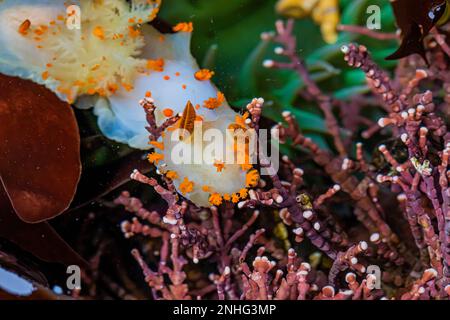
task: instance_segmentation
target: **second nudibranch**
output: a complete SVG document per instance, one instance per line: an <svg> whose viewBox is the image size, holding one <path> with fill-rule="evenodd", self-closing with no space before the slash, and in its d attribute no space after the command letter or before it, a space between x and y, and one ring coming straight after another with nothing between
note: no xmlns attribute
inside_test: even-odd
<svg viewBox="0 0 450 320"><path fill-rule="evenodd" d="M181 23L175 26L172 34L162 34L147 23L154 19L160 7L160 0L136 0L129 2L122 0L105 0L99 1L81 0L72 2L81 8L80 29L66 27L67 23L78 12L64 0L21 0L17 1L5 0L0 3L0 72L10 75L32 80L45 86L56 93L60 98L81 108L92 107L98 119L99 128L108 138L139 149L155 149L149 153L149 160L172 181L180 193L200 206L219 205L224 201L236 202L247 197L247 188L256 185L259 174L248 164L225 164L222 159L209 159L201 164L180 164L173 161L171 153L174 144L165 133L160 141L149 141L145 113L138 101L145 97L151 98L157 108L155 115L158 124L175 115L182 114L189 102L195 110L196 120L201 121L203 130L214 128L220 130L226 137L228 128L239 127L246 130L246 115L239 115L230 108L224 96L211 81L212 71L199 68L190 51L190 41L193 28L192 23ZM199 143L192 139L183 143Z"/></svg>
<svg viewBox="0 0 450 320"><path fill-rule="evenodd" d="M324 41L331 44L336 42L338 37L337 27L340 21L339 4L339 0L278 0L276 7L277 13L285 16L300 19L310 16L315 23L319 24Z"/></svg>

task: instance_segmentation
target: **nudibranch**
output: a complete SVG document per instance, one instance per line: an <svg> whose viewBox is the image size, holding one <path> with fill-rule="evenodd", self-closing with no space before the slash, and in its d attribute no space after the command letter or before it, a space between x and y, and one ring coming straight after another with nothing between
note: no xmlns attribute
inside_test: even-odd
<svg viewBox="0 0 450 320"><path fill-rule="evenodd" d="M80 0L71 2L60 0L6 0L0 2L0 72L10 75L32 80L45 86L56 93L60 98L81 108L93 107L100 128L104 135L111 139L139 149L147 150L153 148L148 157L167 178L171 179L179 192L199 206L219 205L224 201L237 202L247 196L247 188L256 185L259 175L248 162L248 153L245 163L227 164L224 160L210 157L199 164L178 163L172 159L172 152L177 144L170 139L173 128L168 128L157 141L149 141L145 111L138 103L144 98L151 99L156 107L155 116L157 124L163 123L167 118L190 111L201 124L202 131L213 128L227 136L231 128L248 129L248 116L235 113L228 104L224 95L211 83L212 71L200 69L190 52L190 41L193 28L192 23L181 23L175 26L172 34L162 34L147 23L156 17L161 0ZM195 146L201 142L192 138L181 142Z"/></svg>

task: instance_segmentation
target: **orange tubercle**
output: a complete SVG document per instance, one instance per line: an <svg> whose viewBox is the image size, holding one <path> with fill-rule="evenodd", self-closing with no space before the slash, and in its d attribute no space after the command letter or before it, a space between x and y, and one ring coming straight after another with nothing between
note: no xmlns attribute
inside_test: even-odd
<svg viewBox="0 0 450 320"><path fill-rule="evenodd" d="M154 152L149 154L148 155L147 157L149 161L151 163L157 164L159 161L164 159L164 155Z"/></svg>
<svg viewBox="0 0 450 320"><path fill-rule="evenodd" d="M166 172L166 177L172 180L174 180L178 179L178 175L176 171L172 171L170 170Z"/></svg>
<svg viewBox="0 0 450 320"><path fill-rule="evenodd" d="M238 194L234 193L233 192L231 200L234 204L235 203L239 202L239 198L240 199Z"/></svg>
<svg viewBox="0 0 450 320"><path fill-rule="evenodd" d="M209 198L209 203L212 205L218 206L218 205L222 204L222 196L218 193L213 193Z"/></svg>
<svg viewBox="0 0 450 320"><path fill-rule="evenodd" d="M224 103L225 99L224 93L218 92L216 98L209 98L208 100L204 101L204 107L211 110L215 109L219 107Z"/></svg>
<svg viewBox="0 0 450 320"><path fill-rule="evenodd" d="M104 31L102 27L100 26L96 26L93 31L93 35L102 40L106 39L105 38Z"/></svg>
<svg viewBox="0 0 450 320"><path fill-rule="evenodd" d="M164 144L160 142L156 141L150 141L149 144L156 148L161 149L159 150L164 150Z"/></svg>
<svg viewBox="0 0 450 320"><path fill-rule="evenodd" d="M215 161L214 165L216 168L218 173L219 172L223 172L221 171L225 168L225 164L223 162L219 161Z"/></svg>
<svg viewBox="0 0 450 320"><path fill-rule="evenodd" d="M159 59L151 60L147 60L147 69L152 70L158 72L162 72L164 69L165 62L163 58L162 60L161 58Z"/></svg>
<svg viewBox="0 0 450 320"><path fill-rule="evenodd" d="M248 195L248 190L246 188L242 188L239 192L239 194L240 198L245 199Z"/></svg>
<svg viewBox="0 0 450 320"><path fill-rule="evenodd" d="M211 79L214 74L214 72L207 69L202 69L198 71L194 74L195 79L199 81L205 81Z"/></svg>
<svg viewBox="0 0 450 320"><path fill-rule="evenodd" d="M193 30L193 23L191 22L182 22L180 23L179 23L173 27L173 31L176 32L192 32Z"/></svg>
<svg viewBox="0 0 450 320"><path fill-rule="evenodd" d="M115 93L118 89L118 85L114 83L112 83L108 85L108 89L111 93Z"/></svg>
<svg viewBox="0 0 450 320"><path fill-rule="evenodd" d="M193 191L194 183L195 182L189 181L190 180L186 177L185 177L180 185L180 192L184 195Z"/></svg>
<svg viewBox="0 0 450 320"><path fill-rule="evenodd" d="M249 187L254 187L258 184L259 180L259 175L258 171L254 169L249 171L246 176L246 186Z"/></svg>
<svg viewBox="0 0 450 320"><path fill-rule="evenodd" d="M139 29L132 27L134 26L129 26L128 28L129 32L128 33L131 38L136 38L140 36L141 35L141 31Z"/></svg>
<svg viewBox="0 0 450 320"><path fill-rule="evenodd" d="M123 88L127 91L128 91L128 92L133 90L134 88L131 84L123 83L122 84Z"/></svg>
<svg viewBox="0 0 450 320"><path fill-rule="evenodd" d="M164 115L164 116L169 117L173 116L174 113L172 109L168 108L167 108L162 111Z"/></svg>

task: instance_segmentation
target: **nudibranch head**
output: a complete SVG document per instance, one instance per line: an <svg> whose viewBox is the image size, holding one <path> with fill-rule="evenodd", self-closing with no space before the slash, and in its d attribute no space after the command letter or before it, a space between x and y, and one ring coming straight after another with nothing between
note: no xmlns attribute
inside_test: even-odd
<svg viewBox="0 0 450 320"><path fill-rule="evenodd" d="M247 187L253 187L258 183L259 175L257 171L253 169L250 160L251 154L250 141L243 139L243 144L239 145L237 140L239 135L236 131L244 132L250 130L247 120L249 114L239 115L224 105L215 110L221 116L205 120L204 117L198 115L205 106L200 107L196 109L189 100L178 121L174 125L167 127L158 140L151 140L150 145L156 150L149 153L148 160L157 166L160 173L165 174L167 178L171 180L182 195L200 206L219 205L226 200L234 203L247 198ZM204 151L219 141L214 139L224 139L221 152L216 149L210 153ZM204 139L212 128L215 135L213 139ZM232 154L234 162L225 161L228 157L227 153ZM184 157L186 152L188 156L186 161ZM200 159L197 164L195 159ZM153 105L154 100L150 100Z"/></svg>
<svg viewBox="0 0 450 320"><path fill-rule="evenodd" d="M5 0L0 3L0 72L32 80L45 86L56 93L59 97L80 107L94 107L100 129L108 138L141 149L154 149L147 157L167 178L171 179L179 192L200 206L218 205L224 201L236 202L247 197L247 188L254 185L258 178L248 162L249 155L246 150L232 150L237 154L244 154L246 164L227 164L220 157L209 156L200 164L179 163L173 160L173 149L182 144L198 147L201 141L192 137L180 142L175 142L170 139L173 129L180 126L186 129L186 123L201 122L201 133L212 128L226 136L230 135L229 128L247 130L245 115L238 115L229 106L224 95L210 82L215 72L199 67L190 52L190 42L193 23L180 23L173 28L174 34L162 34L147 23L154 19L159 9L160 0L80 0L69 3L62 0ZM170 117L184 114L187 104L193 117L183 118L172 127L168 128L159 139L150 142L148 137L146 115L139 102L144 97L152 100L156 107L154 115L158 126ZM77 17L80 23L78 28L72 24Z"/></svg>

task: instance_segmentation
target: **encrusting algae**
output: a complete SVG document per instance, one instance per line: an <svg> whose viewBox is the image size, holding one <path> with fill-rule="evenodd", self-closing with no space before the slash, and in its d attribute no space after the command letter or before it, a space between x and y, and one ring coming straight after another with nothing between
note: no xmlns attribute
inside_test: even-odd
<svg viewBox="0 0 450 320"><path fill-rule="evenodd" d="M245 159L245 164L225 163L224 159L215 155L208 156L199 164L177 162L172 158L177 149L189 146L198 154L203 152L206 147L194 134L194 123L201 124L200 135L212 128L227 138L235 130L247 131L246 115L238 115L229 106L224 95L210 82L215 72L199 67L190 52L190 38L195 26L190 22L182 22L173 27L174 34L162 34L149 24L157 15L161 0L99 0L95 1L83 0L68 2L60 0L21 0L17 1L7 0L0 3L0 72L30 80L44 85L55 93L63 100L82 108L94 108L100 130L109 138L137 149L154 149L148 156L148 160L156 165L161 173L171 180L180 193L200 206L218 205L225 201L237 202L247 196L247 188L255 185L258 179L257 172L251 168L248 144L241 150L233 146L232 151ZM175 125L166 129L159 139L148 140L146 115L139 103L143 98L152 100L156 107L155 116L156 124L160 125L167 119L179 115L180 119ZM172 132L180 128L190 133L180 141L171 141ZM79 27L73 26L74 19L79 19Z"/></svg>

